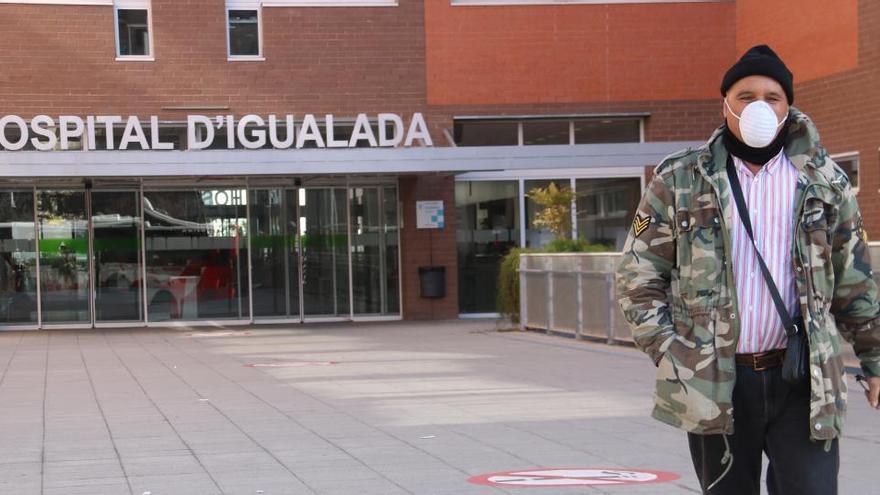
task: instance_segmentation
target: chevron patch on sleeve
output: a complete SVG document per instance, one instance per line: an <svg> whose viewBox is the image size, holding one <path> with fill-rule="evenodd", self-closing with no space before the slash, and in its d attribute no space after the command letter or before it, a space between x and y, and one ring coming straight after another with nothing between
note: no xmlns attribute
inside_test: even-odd
<svg viewBox="0 0 880 495"><path fill-rule="evenodd" d="M646 231L652 218L646 215L644 216L639 213L637 213L634 220L633 227L634 231L634 235L637 237Z"/></svg>

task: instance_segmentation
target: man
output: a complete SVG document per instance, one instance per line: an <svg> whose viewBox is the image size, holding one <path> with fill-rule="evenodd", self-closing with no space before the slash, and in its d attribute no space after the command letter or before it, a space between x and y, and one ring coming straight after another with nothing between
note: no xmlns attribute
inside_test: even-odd
<svg viewBox="0 0 880 495"><path fill-rule="evenodd" d="M769 458L767 482L770 495L837 494L838 447L848 395L839 337L853 344L869 383L868 402L877 409L880 392L880 312L859 210L846 174L826 155L811 119L791 106L794 99L792 73L770 48L763 45L750 48L726 73L721 84L723 123L704 146L667 157L658 167L642 199L618 269L618 296L636 343L658 365L654 418L687 431L693 460L704 494L760 494L762 452ZM809 379L792 385L781 378L787 338L781 318L759 264L756 249L763 258L789 315L803 320L809 344ZM755 242L751 242L733 196L727 170L729 159L740 184Z"/></svg>

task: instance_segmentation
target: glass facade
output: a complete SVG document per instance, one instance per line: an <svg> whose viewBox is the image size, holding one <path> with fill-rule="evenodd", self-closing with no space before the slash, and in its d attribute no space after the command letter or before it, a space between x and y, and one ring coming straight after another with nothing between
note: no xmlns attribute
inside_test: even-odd
<svg viewBox="0 0 880 495"><path fill-rule="evenodd" d="M186 188L105 189L63 188L0 189L0 257L0 327L143 324L178 321L231 320L294 320L327 317L346 319L361 316L400 317L400 299L398 194L396 185L300 187L252 187L227 185Z"/></svg>
<svg viewBox="0 0 880 495"><path fill-rule="evenodd" d="M603 245L609 251L621 251L641 196L641 177L603 178L568 178L553 179L477 180L458 180L456 185L459 309L461 314L496 313L497 280L502 259L514 247L538 249L553 241L555 237L549 230L534 227L534 220L542 208L527 196L534 187L546 187L553 182L560 188L574 188L573 215L566 216L566 226L571 238L581 238L592 244Z"/></svg>

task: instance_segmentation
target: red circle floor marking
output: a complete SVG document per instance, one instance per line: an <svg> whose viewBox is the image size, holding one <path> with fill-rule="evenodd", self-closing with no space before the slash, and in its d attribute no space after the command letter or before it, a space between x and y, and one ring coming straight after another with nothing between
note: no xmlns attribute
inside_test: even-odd
<svg viewBox="0 0 880 495"><path fill-rule="evenodd" d="M627 485L666 482L678 479L678 475L674 473L640 469L631 469L573 468L563 468L561 469L544 469L511 471L475 476L467 480L471 483L490 486L529 487L608 485Z"/></svg>
<svg viewBox="0 0 880 495"><path fill-rule="evenodd" d="M320 361L316 362L288 362L266 363L255 363L245 364L246 367L263 368L276 368L295 367L318 366L328 366L337 364L337 362L327 361Z"/></svg>

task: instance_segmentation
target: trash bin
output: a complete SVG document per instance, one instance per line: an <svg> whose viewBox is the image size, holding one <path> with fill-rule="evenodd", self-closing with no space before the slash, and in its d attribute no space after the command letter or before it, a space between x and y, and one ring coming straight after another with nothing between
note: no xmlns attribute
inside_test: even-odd
<svg viewBox="0 0 880 495"><path fill-rule="evenodd" d="M445 266L425 266L419 267L420 289L420 296L424 298L443 298L446 294L446 289Z"/></svg>

